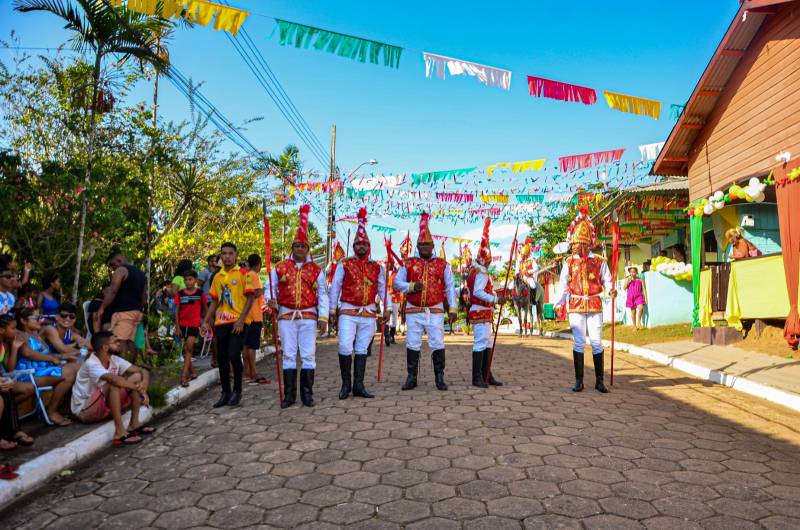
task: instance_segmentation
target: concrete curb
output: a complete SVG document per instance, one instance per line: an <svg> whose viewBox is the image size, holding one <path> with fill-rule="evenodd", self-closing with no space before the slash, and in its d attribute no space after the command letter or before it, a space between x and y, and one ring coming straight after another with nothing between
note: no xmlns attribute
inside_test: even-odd
<svg viewBox="0 0 800 530"><path fill-rule="evenodd" d="M616 342L615 348L621 351L656 362L688 374L694 377L729 387L733 389L786 407L800 412L800 395L779 389L722 371L711 369L683 359L671 357L661 352L626 343ZM545 336L571 340L573 335L566 333L550 333ZM603 347L610 347L610 340L603 339Z"/></svg>
<svg viewBox="0 0 800 530"><path fill-rule="evenodd" d="M99 425L85 434L63 446L52 450L20 466L18 478L10 481L0 481L0 511L30 492L35 491L63 471L81 464L110 447L114 433L113 422L109 421ZM196 379L190 382L190 386L185 388L178 386L171 389L166 395L167 406L156 410L145 406L140 412L140 420L145 423L169 413L183 403L199 394L219 381L219 370L213 369L205 372ZM256 359L258 363L274 351L274 347L264 347L257 354ZM123 422L129 421L130 411L123 416Z"/></svg>

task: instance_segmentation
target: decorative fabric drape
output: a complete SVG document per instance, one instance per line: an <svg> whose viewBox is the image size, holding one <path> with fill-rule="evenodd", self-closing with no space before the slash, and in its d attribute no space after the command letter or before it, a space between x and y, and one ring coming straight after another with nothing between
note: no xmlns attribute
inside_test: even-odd
<svg viewBox="0 0 800 530"><path fill-rule="evenodd" d="M445 77L445 67L451 76L458 75L467 75L475 77L482 83L488 86L493 86L502 88L507 91L510 89L511 75L511 71L470 62L430 53L424 51L423 55L425 63L426 73L426 78L431 78L434 73L442 81Z"/></svg>
<svg viewBox="0 0 800 530"><path fill-rule="evenodd" d="M228 6L202 0L128 0L126 6L127 10L149 15L159 15L165 18L179 17L182 13L184 17L189 22L207 26L214 20L214 29L227 31L235 36L250 12ZM119 7L123 5L123 0L110 0L111 5Z"/></svg>
<svg viewBox="0 0 800 530"><path fill-rule="evenodd" d="M798 312L798 287L800 272L800 216L795 209L800 205L800 179L790 180L787 175L791 170L800 166L800 160L794 160L788 165L780 166L773 171L775 183L781 244L784 264L784 270L790 308L784 327L784 337L790 346L796 350L800 341L800 316Z"/></svg>
<svg viewBox="0 0 800 530"><path fill-rule="evenodd" d="M530 95L536 97L543 97L563 101L574 102L578 102L588 105L594 105L598 99L594 89L534 76L528 76L528 85Z"/></svg>
<svg viewBox="0 0 800 530"><path fill-rule="evenodd" d="M658 101L632 96L612 92L608 91L604 91L604 95L609 106L613 109L623 112L648 116L658 120L660 116L661 103Z"/></svg>
<svg viewBox="0 0 800 530"><path fill-rule="evenodd" d="M384 65L395 68L399 67L400 59L403 49L397 46L330 31L314 27L278 19L276 19L280 34L280 44L284 46L291 45L297 48L307 48L312 45L315 50L321 50L361 62L368 61L373 64L378 64L381 59Z"/></svg>
<svg viewBox="0 0 800 530"><path fill-rule="evenodd" d="M491 177L496 169L500 167L512 169L512 173L523 173L529 170L538 171L542 169L546 160L544 159L536 159L538 160L521 161L510 163L499 163L488 166L487 171L488 176Z"/></svg>
<svg viewBox="0 0 800 530"><path fill-rule="evenodd" d="M658 143L647 144L639 146L642 161L655 160L665 144L665 142L656 142Z"/></svg>
<svg viewBox="0 0 800 530"><path fill-rule="evenodd" d="M700 274L702 262L703 228L703 217L691 216L690 221L690 236L691 252L693 296L694 300L692 327L700 327L699 303L700 289Z"/></svg>

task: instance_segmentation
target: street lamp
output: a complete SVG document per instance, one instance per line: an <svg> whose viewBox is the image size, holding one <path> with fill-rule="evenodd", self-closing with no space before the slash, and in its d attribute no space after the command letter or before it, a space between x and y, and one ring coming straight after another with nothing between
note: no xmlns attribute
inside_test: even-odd
<svg viewBox="0 0 800 530"><path fill-rule="evenodd" d="M328 230L326 246L326 255L327 263L331 263L332 248L333 240L335 239L334 222L334 201L333 180L331 180L329 190L328 213ZM346 176L344 180L348 180L352 175L362 167L368 164L371 165L377 165L378 161L375 159L371 159L361 163Z"/></svg>

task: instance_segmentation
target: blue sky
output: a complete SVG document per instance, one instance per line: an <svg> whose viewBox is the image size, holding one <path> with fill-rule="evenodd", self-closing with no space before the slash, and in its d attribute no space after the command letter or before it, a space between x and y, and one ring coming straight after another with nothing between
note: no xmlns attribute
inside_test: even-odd
<svg viewBox="0 0 800 530"><path fill-rule="evenodd" d="M327 149L331 124L337 124L337 163L344 175L365 160L378 159L377 172L388 174L481 166L499 162L545 158L554 161L558 156L625 147L631 160L638 160L638 145L665 140L674 122L665 117L670 103L684 103L740 4L735 0L629 0L613 2L575 1L403 2L292 0L233 0L232 5L264 14L405 47L399 69L356 62L318 51L280 47L273 19L253 14L244 24L290 96ZM298 143L307 169L322 169L293 132L222 33L204 27L178 31L171 48L172 62L196 82L202 81L204 94L236 123L256 116L265 118L249 126L248 136L258 148L277 153L288 143ZM529 97L525 78L529 74L592 87L655 99L665 104L660 121L613 111L601 99L593 107ZM472 78L425 79L421 50L513 70L510 92L482 85ZM5 38L15 29L22 46L58 46L68 37L54 16L41 13L21 14L13 11L10 0L0 1L0 37ZM188 117L188 102L168 84L162 93L162 113L179 121ZM433 232L470 238L480 232L478 225L457 227L434 223ZM498 227L498 235L506 244L514 229ZM388 219L371 220L404 229L409 225ZM149 86L133 96L145 99ZM0 58L8 59L10 50L0 50Z"/></svg>

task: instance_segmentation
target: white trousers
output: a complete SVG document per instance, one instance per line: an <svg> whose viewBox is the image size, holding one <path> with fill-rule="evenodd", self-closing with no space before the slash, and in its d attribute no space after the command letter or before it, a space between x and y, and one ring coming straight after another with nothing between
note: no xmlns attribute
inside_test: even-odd
<svg viewBox="0 0 800 530"><path fill-rule="evenodd" d="M293 320L278 320L278 330L282 347L282 369L295 369L297 365L297 355L299 351L303 369L316 369L315 355L317 332L317 321L309 319L297 319Z"/></svg>
<svg viewBox="0 0 800 530"><path fill-rule="evenodd" d="M354 353L357 355L366 355L368 347L376 332L376 319L373 317L361 317L346 315L340 315L338 323L339 355L348 356Z"/></svg>
<svg viewBox="0 0 800 530"><path fill-rule="evenodd" d="M444 313L428 314L424 312L416 313L406 314L407 334L406 338L407 348L411 350L420 351L422 343L423 332L428 334L428 345L432 351L445 348L444 341Z"/></svg>
<svg viewBox="0 0 800 530"><path fill-rule="evenodd" d="M392 303L391 315L390 326L395 328L399 326L399 321L400 303Z"/></svg>
<svg viewBox="0 0 800 530"><path fill-rule="evenodd" d="M588 334L593 356L603 352L602 337L602 327L603 321L601 312L587 313L577 313L571 312L569 315L569 321L574 341L574 351L575 351L583 354L586 342L586 335Z"/></svg>
<svg viewBox="0 0 800 530"><path fill-rule="evenodd" d="M492 331L492 325L488 321L483 323L473 324L473 336L474 340L473 347L473 351L482 351L491 348L493 336Z"/></svg>

